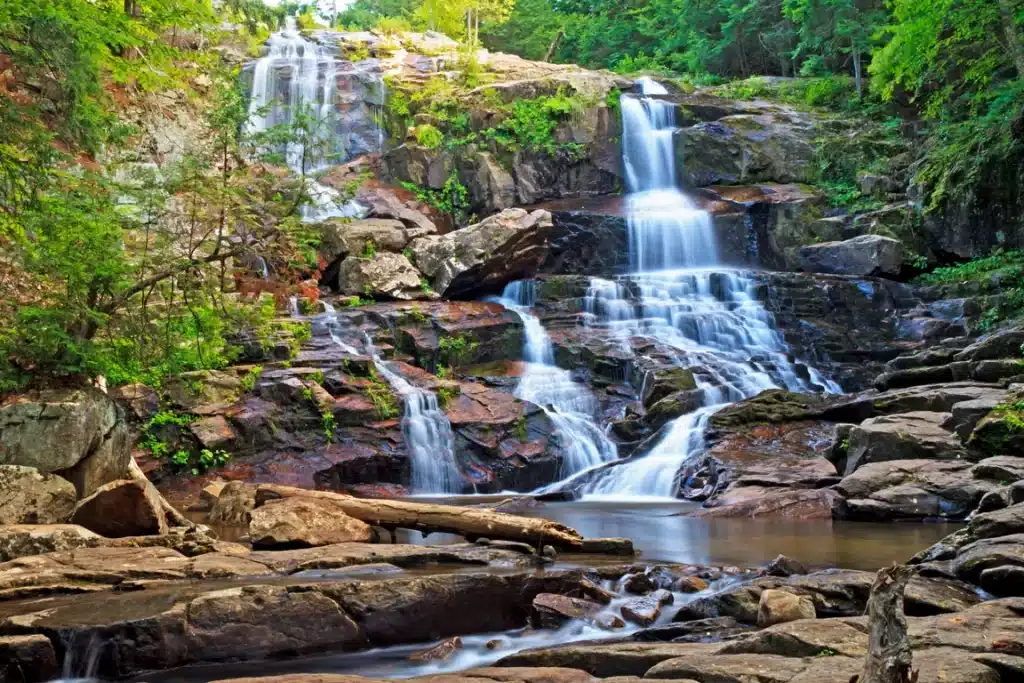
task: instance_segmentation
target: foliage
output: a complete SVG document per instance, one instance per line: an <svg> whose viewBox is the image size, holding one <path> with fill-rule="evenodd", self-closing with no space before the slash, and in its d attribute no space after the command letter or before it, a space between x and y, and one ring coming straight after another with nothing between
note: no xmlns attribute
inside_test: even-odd
<svg viewBox="0 0 1024 683"><path fill-rule="evenodd" d="M247 393L252 392L263 370L263 365L255 365L241 378L242 390Z"/></svg>
<svg viewBox="0 0 1024 683"><path fill-rule="evenodd" d="M453 336L439 338L439 352L441 360L444 364L454 367L465 363L479 345L479 343L463 336Z"/></svg>
<svg viewBox="0 0 1024 683"><path fill-rule="evenodd" d="M368 239L364 244L363 249L360 255L360 258L367 259L371 259L375 258L376 254L376 245L373 239Z"/></svg>
<svg viewBox="0 0 1024 683"><path fill-rule="evenodd" d="M366 393L375 407L377 415L380 419L390 419L399 416L399 405L396 397L389 386L378 378L374 372L366 388Z"/></svg>
<svg viewBox="0 0 1024 683"><path fill-rule="evenodd" d="M437 396L439 405L441 409L446 409L450 403L452 399L461 394L460 386L456 385L454 386L442 386L437 388Z"/></svg>
<svg viewBox="0 0 1024 683"><path fill-rule="evenodd" d="M423 124L413 129L413 134L418 144L429 149L435 149L441 147L444 142L444 136L442 132L431 124Z"/></svg>
<svg viewBox="0 0 1024 683"><path fill-rule="evenodd" d="M467 221L469 204L468 190L461 182L458 177L457 172L453 170L440 190L426 188L407 182L401 182L402 186L416 195L417 200L430 206L445 214L450 215L457 224L462 224Z"/></svg>
<svg viewBox="0 0 1024 683"><path fill-rule="evenodd" d="M995 328L1001 321L1017 318L1024 315L1024 251L1005 251L998 249L988 256L952 266L936 268L931 272L918 276L917 281L924 284L951 284L974 281L983 282L983 290L991 295L983 300L986 307L977 324L978 328L983 331Z"/></svg>

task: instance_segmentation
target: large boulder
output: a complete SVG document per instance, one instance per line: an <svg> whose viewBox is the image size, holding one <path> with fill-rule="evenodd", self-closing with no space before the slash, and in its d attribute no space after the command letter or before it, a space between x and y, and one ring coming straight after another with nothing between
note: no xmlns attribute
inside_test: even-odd
<svg viewBox="0 0 1024 683"><path fill-rule="evenodd" d="M101 540L100 536L80 526L69 524L14 524L12 525L0 525L0 562L5 562L20 557L63 551L92 546Z"/></svg>
<svg viewBox="0 0 1024 683"><path fill-rule="evenodd" d="M846 240L810 245L800 249L800 261L801 269L808 272L855 276L859 277L874 276L893 276L899 273L902 265L904 250L902 243L894 239L877 235L863 235Z"/></svg>
<svg viewBox="0 0 1024 683"><path fill-rule="evenodd" d="M758 627L763 628L776 624L805 619L814 619L816 615L814 604L809 598L785 591L774 589L767 589L762 592L759 600L757 620Z"/></svg>
<svg viewBox="0 0 1024 683"><path fill-rule="evenodd" d="M80 501L75 509L71 521L108 538L115 538L168 533L168 527L159 493L150 483L136 480L120 480L104 485L90 496Z"/></svg>
<svg viewBox="0 0 1024 683"><path fill-rule="evenodd" d="M507 209L476 224L440 237L423 238L413 242L412 249L417 267L427 276L434 290L446 297L455 297L489 291L497 291L509 281L531 277L547 256L552 224L551 214L543 209L530 213L522 209Z"/></svg>
<svg viewBox="0 0 1024 683"><path fill-rule="evenodd" d="M918 411L903 414L887 415L869 419L851 429L848 438L849 443L846 453L846 474L851 474L860 466L874 462L917 459L956 460L968 457L968 453L957 436L943 426L952 417L947 413Z"/></svg>
<svg viewBox="0 0 1024 683"><path fill-rule="evenodd" d="M321 243L318 251L329 264L350 255L359 256L377 251L400 252L409 242L404 224L400 220L377 219L369 219L349 221L336 219L321 223L320 228Z"/></svg>
<svg viewBox="0 0 1024 683"><path fill-rule="evenodd" d="M228 483L221 489L211 507L209 518L210 523L219 525L246 526L250 523L252 511L255 507L256 485L239 481L233 481Z"/></svg>
<svg viewBox="0 0 1024 683"><path fill-rule="evenodd" d="M349 256L342 261L338 269L337 289L343 294L387 299L408 300L425 297L420 274L405 255L393 253L379 253L371 257Z"/></svg>
<svg viewBox="0 0 1024 683"><path fill-rule="evenodd" d="M324 502L312 499L291 498L271 502L252 511L249 526L249 534L253 546L259 548L308 547L353 542L370 542L376 538L372 527L359 520L350 517L336 507Z"/></svg>
<svg viewBox="0 0 1024 683"><path fill-rule="evenodd" d="M42 634L31 634L29 635L12 635L0 636L0 680L12 683L40 683L53 680L59 672L56 653L50 639Z"/></svg>
<svg viewBox="0 0 1024 683"><path fill-rule="evenodd" d="M59 524L67 521L73 512L77 498L75 487L67 480L59 476L51 474L41 474L33 468L7 465L0 465L0 525L11 524Z"/></svg>
<svg viewBox="0 0 1024 683"><path fill-rule="evenodd" d="M106 394L94 389L64 389L12 396L0 404L0 464L30 466L42 473L60 473L73 483L80 497L89 495L99 487L126 475L130 458L128 430L118 406Z"/></svg>

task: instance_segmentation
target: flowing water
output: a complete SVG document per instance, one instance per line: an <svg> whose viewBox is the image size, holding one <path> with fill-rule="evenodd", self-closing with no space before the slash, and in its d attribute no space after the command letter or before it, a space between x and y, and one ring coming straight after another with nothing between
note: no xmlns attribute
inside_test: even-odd
<svg viewBox="0 0 1024 683"><path fill-rule="evenodd" d="M245 131L256 137L279 126L293 126L300 132L295 139L276 150L283 154L287 166L300 175L314 175L357 154L382 151L382 132L376 121L378 112L365 103L380 109L384 100L384 83L374 64L354 64L337 58L328 46L305 39L297 29L294 17L287 17L284 30L271 35L266 44L267 53L250 65L249 116ZM336 189L313 180L308 188L313 204L304 208L303 218L312 221L335 217L360 217L365 210L357 202L343 201ZM359 94L362 102L354 102Z"/></svg>
<svg viewBox="0 0 1024 683"><path fill-rule="evenodd" d="M617 448L600 427L595 419L601 408L596 398L586 387L573 381L570 372L556 366L551 339L539 320L531 311L535 301L535 283L531 281L516 281L506 287L500 300L505 306L519 315L523 322L525 340L523 354L526 365L515 393L516 397L540 406L550 419L560 437L562 464L560 475L563 480L602 463L613 461L618 457Z"/></svg>

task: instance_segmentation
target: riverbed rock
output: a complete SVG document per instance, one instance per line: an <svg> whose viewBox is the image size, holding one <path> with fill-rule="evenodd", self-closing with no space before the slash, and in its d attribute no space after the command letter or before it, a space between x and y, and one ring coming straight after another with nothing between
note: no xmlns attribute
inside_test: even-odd
<svg viewBox="0 0 1024 683"><path fill-rule="evenodd" d="M378 251L399 253L409 243L404 224L400 220L374 218L353 220L330 220L319 224L321 242L318 251L329 264L349 256L360 256Z"/></svg>
<svg viewBox="0 0 1024 683"><path fill-rule="evenodd" d="M709 505L693 512L692 516L707 518L780 518L808 520L813 519L830 519L840 494L830 489L778 489L770 487L753 486L729 487Z"/></svg>
<svg viewBox="0 0 1024 683"><path fill-rule="evenodd" d="M943 426L951 418L951 414L919 411L871 418L850 430L849 445L846 454L846 474L851 474L859 467L869 463L916 459L947 460L958 460L968 458L969 454L957 436Z"/></svg>
<svg viewBox="0 0 1024 683"><path fill-rule="evenodd" d="M113 538L167 533L168 527L158 492L150 483L133 480L113 481L103 486L90 496L80 501L75 508L71 521L103 536Z"/></svg>
<svg viewBox="0 0 1024 683"><path fill-rule="evenodd" d="M408 300L427 297L421 285L421 275L405 255L385 252L366 259L359 256L349 256L342 261L338 269L337 289L341 294L385 299Z"/></svg>
<svg viewBox="0 0 1024 683"><path fill-rule="evenodd" d="M497 662L496 666L563 667L583 670L599 678L608 678L618 676L642 676L659 663L674 658L686 658L719 652L721 644L689 643L642 643L628 642L605 644L570 643L562 646L526 650L504 657Z"/></svg>
<svg viewBox="0 0 1024 683"><path fill-rule="evenodd" d="M765 574L769 576L784 577L808 573L806 566L797 560L780 554L773 560L769 563L765 569Z"/></svg>
<svg viewBox="0 0 1024 683"><path fill-rule="evenodd" d="M837 242L828 242L806 246L800 250L800 263L803 271L862 277L871 276L894 276L899 274L904 256L903 244L898 240L878 235L861 235L850 239Z"/></svg>
<svg viewBox="0 0 1024 683"><path fill-rule="evenodd" d="M100 536L85 528L74 524L9 524L0 526L0 562L6 562L15 558L91 546L100 540Z"/></svg>
<svg viewBox="0 0 1024 683"><path fill-rule="evenodd" d="M622 605L620 609L622 616L627 620L641 626L648 626L654 623L660 615L662 603L658 596L653 593L650 595L631 599Z"/></svg>
<svg viewBox="0 0 1024 683"><path fill-rule="evenodd" d="M507 282L532 276L547 255L547 240L552 227L551 214L541 209L530 213L522 209L507 209L476 224L440 237L424 238L414 241L411 246L417 266L429 280L434 290L447 298L500 290Z"/></svg>
<svg viewBox="0 0 1024 683"><path fill-rule="evenodd" d="M41 474L35 468L9 465L0 465L0 490L3 494L0 498L0 525L11 524L57 524L65 522L70 518L77 500L76 488L67 480L59 476L51 474Z"/></svg>
<svg viewBox="0 0 1024 683"><path fill-rule="evenodd" d="M376 535L370 526L343 513L337 507L312 499L291 498L270 502L252 511L249 526L249 534L253 546L259 548L282 548L320 546L350 542L369 542L375 539Z"/></svg>
<svg viewBox="0 0 1024 683"><path fill-rule="evenodd" d="M34 467L43 474L61 473L75 485L79 497L88 496L101 486L127 475L130 454L127 426L116 403L105 394L95 389L61 389L12 396L0 403L0 464Z"/></svg>
<svg viewBox="0 0 1024 683"><path fill-rule="evenodd" d="M784 591L769 589L762 592L759 601L757 620L758 627L763 628L776 624L803 619L814 619L816 615L813 602L809 599Z"/></svg>
<svg viewBox="0 0 1024 683"><path fill-rule="evenodd" d="M575 619L583 620L593 618L601 609L601 604L593 601L554 594L543 593L536 596L533 601L533 610L539 624L544 627L557 628L563 625L567 621Z"/></svg>
<svg viewBox="0 0 1024 683"><path fill-rule="evenodd" d="M997 406L991 410L980 419L971 431L967 444L990 455L1014 455L1024 452L1024 431L1021 427L1022 420L1020 411L1007 406Z"/></svg>

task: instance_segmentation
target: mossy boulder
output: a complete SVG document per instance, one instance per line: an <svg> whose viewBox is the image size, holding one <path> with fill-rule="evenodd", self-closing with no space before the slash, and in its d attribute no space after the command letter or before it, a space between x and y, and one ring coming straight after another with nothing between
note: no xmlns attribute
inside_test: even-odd
<svg viewBox="0 0 1024 683"><path fill-rule="evenodd" d="M974 429L968 441L968 445L991 455L1018 454L1024 451L1024 410L1018 409L1017 406L1024 406L1021 402L1013 405L998 406L981 419Z"/></svg>
<svg viewBox="0 0 1024 683"><path fill-rule="evenodd" d="M812 419L820 415L824 402L819 396L781 390L767 390L750 399L731 405L715 413L711 418L711 425L713 429L723 430L734 429L756 424L769 423L781 423Z"/></svg>
<svg viewBox="0 0 1024 683"><path fill-rule="evenodd" d="M646 382L646 390L643 397L645 407L652 406L668 396L697 389L697 385L692 371L686 367L670 366L664 368L653 370Z"/></svg>

